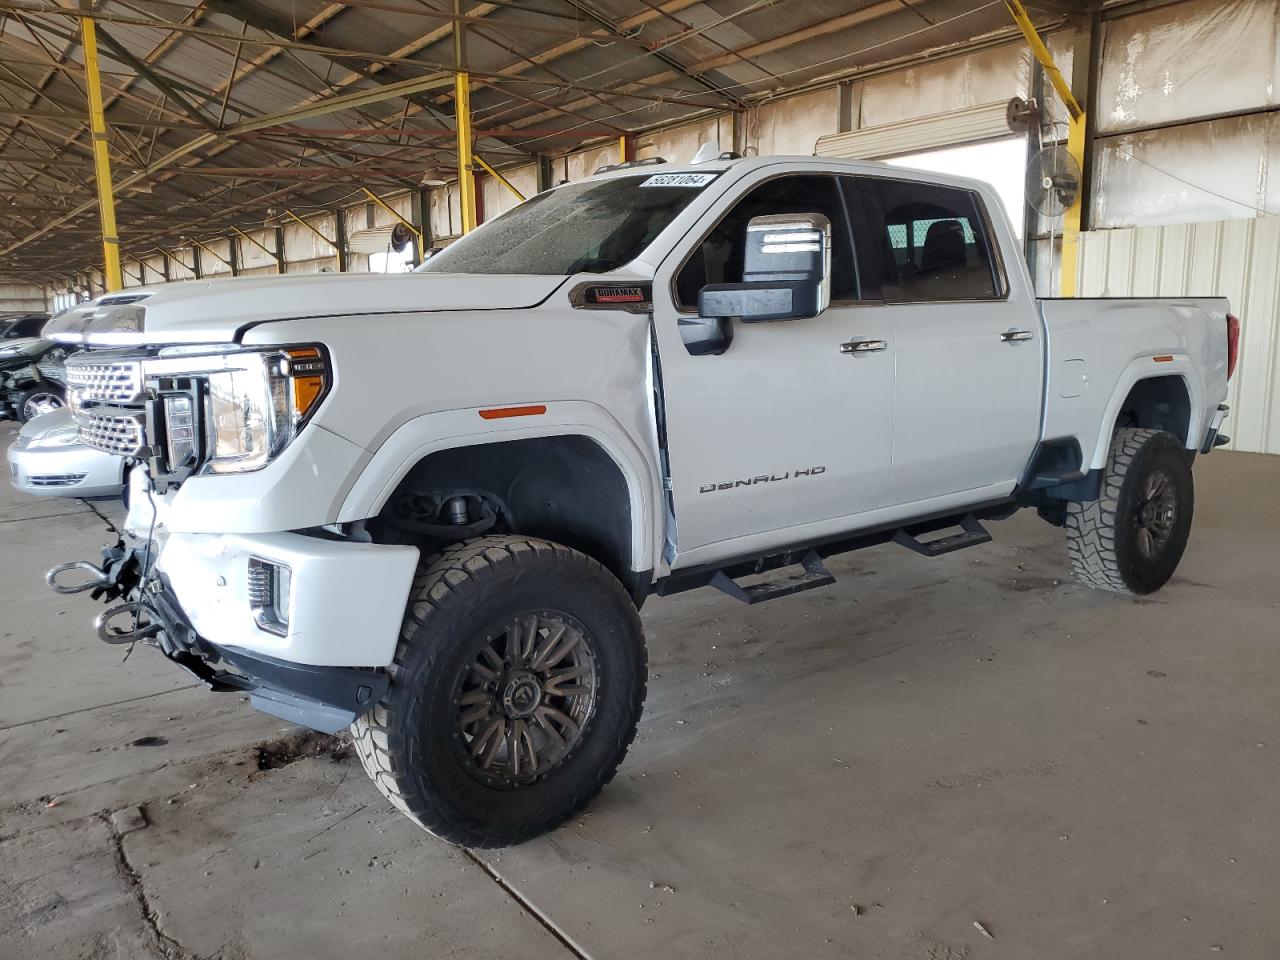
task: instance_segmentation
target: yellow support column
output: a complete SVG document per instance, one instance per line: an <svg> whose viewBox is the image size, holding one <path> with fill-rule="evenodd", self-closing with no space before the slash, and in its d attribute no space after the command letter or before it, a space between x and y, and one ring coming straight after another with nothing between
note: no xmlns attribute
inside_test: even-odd
<svg viewBox="0 0 1280 960"><path fill-rule="evenodd" d="M101 89L94 19L83 17L81 24L95 174L98 196L104 259L104 274L106 293L122 290L123 284L108 148L108 140Z"/></svg>
<svg viewBox="0 0 1280 960"><path fill-rule="evenodd" d="M466 58L464 24L461 20L454 21L455 82L455 110L461 220L462 234L468 233L477 226L476 182L473 168L471 115L469 97L469 74L466 68ZM462 16L462 0L454 0L454 16Z"/></svg>
<svg viewBox="0 0 1280 960"><path fill-rule="evenodd" d="M1078 190L1071 206L1064 211L1063 222L1061 271L1058 294L1063 297L1075 297L1077 293L1078 254L1083 190ZM1086 120L1085 113L1069 120L1067 149L1081 171L1085 170L1085 142Z"/></svg>

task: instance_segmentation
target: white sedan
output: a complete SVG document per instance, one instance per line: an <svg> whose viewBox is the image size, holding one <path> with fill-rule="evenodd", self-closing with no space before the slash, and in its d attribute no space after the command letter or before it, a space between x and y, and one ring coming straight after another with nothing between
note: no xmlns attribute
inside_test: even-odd
<svg viewBox="0 0 1280 960"><path fill-rule="evenodd" d="M123 481L124 459L87 447L79 441L77 427L68 410L62 408L43 414L25 424L10 446L7 454L12 485L20 491L34 495L82 498L91 497L121 497Z"/></svg>

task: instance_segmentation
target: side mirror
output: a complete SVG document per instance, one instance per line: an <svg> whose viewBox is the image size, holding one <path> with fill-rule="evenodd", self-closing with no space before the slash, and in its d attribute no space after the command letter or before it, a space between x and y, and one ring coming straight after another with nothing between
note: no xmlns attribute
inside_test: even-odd
<svg viewBox="0 0 1280 960"><path fill-rule="evenodd" d="M737 318L745 322L785 321L815 317L825 311L830 301L831 225L826 215L814 213L773 215L752 218L747 225L743 282L706 285L699 294L699 316L703 318Z"/></svg>

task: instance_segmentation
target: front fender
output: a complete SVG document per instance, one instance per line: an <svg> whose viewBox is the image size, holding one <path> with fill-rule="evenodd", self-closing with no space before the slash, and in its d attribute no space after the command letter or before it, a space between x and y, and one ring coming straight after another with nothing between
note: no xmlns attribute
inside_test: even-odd
<svg viewBox="0 0 1280 960"><path fill-rule="evenodd" d="M378 447L348 493L338 513L337 522L352 522L376 516L404 477L425 457L447 449L530 438L580 435L594 442L612 459L626 480L631 514L631 570L646 571L655 567L655 545L661 541L659 468L606 409L588 401L558 401L545 404L545 413L485 420L478 408L449 410L418 416L402 424Z"/></svg>

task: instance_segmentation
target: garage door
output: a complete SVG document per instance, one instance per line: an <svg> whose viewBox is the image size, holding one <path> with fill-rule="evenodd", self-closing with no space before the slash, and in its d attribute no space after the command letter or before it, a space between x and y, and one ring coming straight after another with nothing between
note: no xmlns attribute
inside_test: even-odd
<svg viewBox="0 0 1280 960"><path fill-rule="evenodd" d="M872 160L922 152L939 148L1011 136L1006 119L1007 100L956 111L859 130L823 136L817 140L815 155L823 157Z"/></svg>

